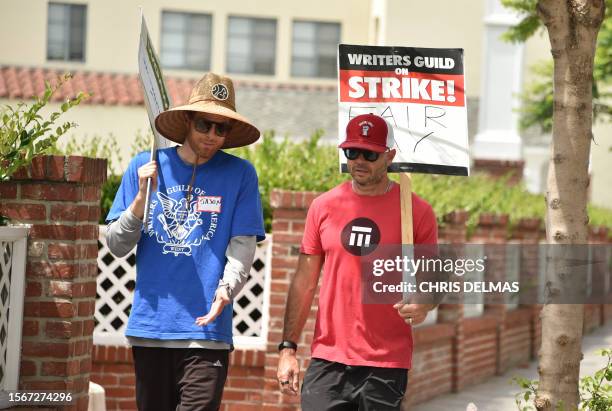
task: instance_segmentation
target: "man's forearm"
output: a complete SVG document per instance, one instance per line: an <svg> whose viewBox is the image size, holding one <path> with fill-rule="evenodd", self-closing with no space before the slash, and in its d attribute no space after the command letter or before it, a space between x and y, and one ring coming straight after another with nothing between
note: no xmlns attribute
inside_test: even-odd
<svg viewBox="0 0 612 411"><path fill-rule="evenodd" d="M284 320L283 336L283 340L287 340L297 342L310 312L312 303L316 289L317 281L313 285L311 281L304 281L307 280L297 273L293 281L292 281L288 296Z"/></svg>
<svg viewBox="0 0 612 411"><path fill-rule="evenodd" d="M115 256L122 257L135 247L141 236L142 224L142 220L133 215L130 209L126 209L121 215L120 218L107 226L106 237L107 246Z"/></svg>

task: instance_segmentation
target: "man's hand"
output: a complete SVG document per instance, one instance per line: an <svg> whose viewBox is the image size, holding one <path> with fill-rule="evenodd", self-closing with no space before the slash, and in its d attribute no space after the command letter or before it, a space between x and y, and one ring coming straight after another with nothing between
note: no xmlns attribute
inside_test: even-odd
<svg viewBox="0 0 612 411"><path fill-rule="evenodd" d="M139 190L130 207L133 215L142 220L144 217L144 210L146 199L147 179L152 178L151 189L153 193L157 188L157 167L155 161L152 161L142 166L138 169L139 186Z"/></svg>
<svg viewBox="0 0 612 411"><path fill-rule="evenodd" d="M205 315L197 318L195 322L199 326L203 326L207 325L213 321L220 315L225 305L229 304L230 300L226 287L222 286L217 289L215 294L215 298L212 304L209 312Z"/></svg>
<svg viewBox="0 0 612 411"><path fill-rule="evenodd" d="M419 304L409 303L405 304L400 302L393 306L398 312L399 316L403 318L405 322L411 325L416 325L422 323L425 319L429 311L436 307L434 304Z"/></svg>
<svg viewBox="0 0 612 411"><path fill-rule="evenodd" d="M277 372L277 378L279 383L279 387L282 393L297 396L299 389L299 374L300 372L295 350L288 348L284 348L279 355L279 360Z"/></svg>
<svg viewBox="0 0 612 411"><path fill-rule="evenodd" d="M141 166L138 170L139 184L139 194L146 195L147 182L148 178L152 179L151 191L155 191L157 187L157 167L155 161L151 161Z"/></svg>

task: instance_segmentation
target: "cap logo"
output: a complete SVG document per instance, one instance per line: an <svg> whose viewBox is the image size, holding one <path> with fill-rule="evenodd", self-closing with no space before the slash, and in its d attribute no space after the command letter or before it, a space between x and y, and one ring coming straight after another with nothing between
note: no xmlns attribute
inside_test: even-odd
<svg viewBox="0 0 612 411"><path fill-rule="evenodd" d="M229 92L227 88L224 84L218 83L214 85L213 85L211 93L212 93L213 97L217 99L222 101L227 100L229 96Z"/></svg>
<svg viewBox="0 0 612 411"><path fill-rule="evenodd" d="M375 126L370 122L368 121L363 121L359 123L359 125L361 128L361 135L364 137L368 137L371 128Z"/></svg>

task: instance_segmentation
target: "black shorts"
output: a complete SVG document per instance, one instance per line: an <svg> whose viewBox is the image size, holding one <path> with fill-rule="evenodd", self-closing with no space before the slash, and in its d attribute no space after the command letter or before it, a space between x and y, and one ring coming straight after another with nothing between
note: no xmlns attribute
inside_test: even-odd
<svg viewBox="0 0 612 411"><path fill-rule="evenodd" d="M363 366L349 366L339 363L313 358L305 374L301 392L301 405L303 411L400 411L401 402L407 388L407 369L397 368L386 368Z"/></svg>
<svg viewBox="0 0 612 411"><path fill-rule="evenodd" d="M138 410L143 411L215 411L219 409L228 370L229 350L222 350L195 348L165 348L132 346L136 379L136 398Z"/></svg>

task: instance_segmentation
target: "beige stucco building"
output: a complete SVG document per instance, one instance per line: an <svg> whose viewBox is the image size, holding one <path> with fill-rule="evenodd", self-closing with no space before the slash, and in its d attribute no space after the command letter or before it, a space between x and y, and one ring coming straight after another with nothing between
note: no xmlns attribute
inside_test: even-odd
<svg viewBox="0 0 612 411"><path fill-rule="evenodd" d="M474 157L498 156L502 159L526 160L525 176L528 187L536 192L544 187L548 150L538 136L521 136L516 127L516 96L532 78L527 68L549 56L547 34L536 35L523 45L501 43L498 36L518 19L500 6L499 0L350 0L275 1L271 0L226 0L222 2L197 0L65 0L61 1L29 0L1 0L0 8L0 104L12 103L31 94L36 69L43 68L46 76L53 69L82 73L86 85L93 84L103 90L120 77L133 82L136 77L141 4L154 45L161 57L165 77L176 80L170 94L177 98L185 96L183 78L196 79L206 70L230 74L237 82L238 109L264 129L275 129L277 134L303 138L317 128L325 130L325 138L330 141L337 139L335 57L337 43L461 48L465 50L466 86L469 114L469 131ZM124 99L105 96L78 107L67 115L80 125L75 135L103 138L111 133L118 138L127 163L132 139L136 132L149 129L148 121L142 102L133 96ZM612 127L600 124L595 127L596 144L592 150L592 200L599 205L612 206L612 174L610 170Z"/></svg>

